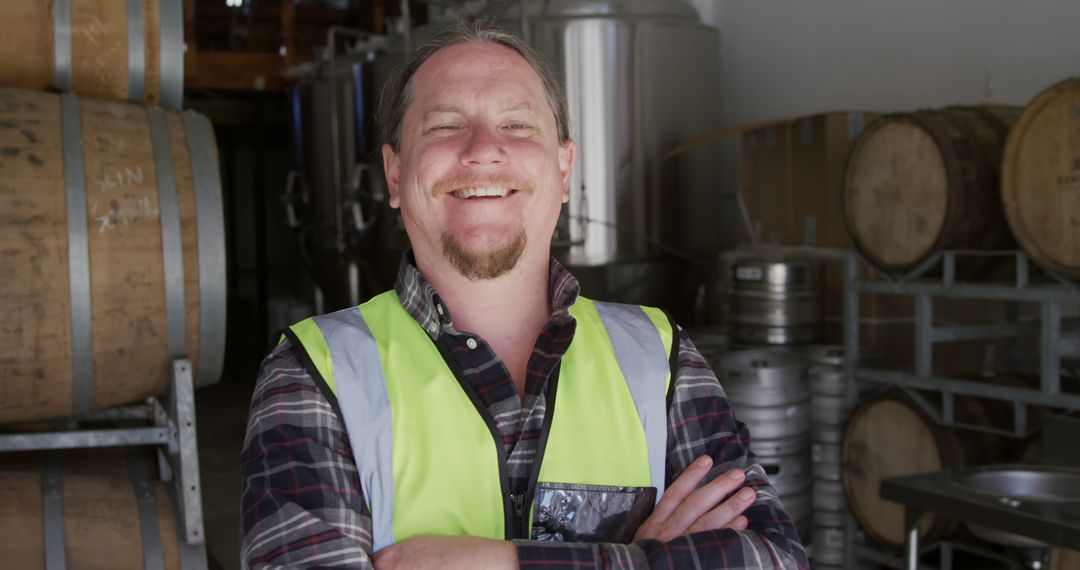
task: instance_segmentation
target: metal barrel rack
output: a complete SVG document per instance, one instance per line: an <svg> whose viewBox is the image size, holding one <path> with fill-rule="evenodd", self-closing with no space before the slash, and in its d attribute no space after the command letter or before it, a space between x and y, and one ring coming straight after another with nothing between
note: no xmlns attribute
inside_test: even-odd
<svg viewBox="0 0 1080 570"><path fill-rule="evenodd" d="M1080 358L1080 319L1065 317L1065 308L1080 307L1080 284L1048 272L1033 273L1029 257L1022 251L964 251L946 250L936 253L908 274L901 276L860 279L860 259L856 251L849 252L845 260L844 322L845 398L854 407L860 386L896 386L901 388L938 424L1022 438L1027 436L1028 412L1030 406L1080 411L1080 394L1061 390L1062 360ZM935 376L933 370L934 345L945 342L1020 338L1038 336L1037 364L1039 380L1038 388L994 385L975 381ZM914 363L911 371L884 370L860 365L860 296L867 293L906 296L914 300ZM969 299L1008 303L1009 323L945 325L934 322L934 300L940 298ZM1008 402L1013 408L1013 429L957 422L955 412L955 396L971 396ZM1014 270L1008 282L964 282L957 279L957 259L969 256L996 256L1008 258ZM846 516L844 543L844 567L853 569L859 559L904 569L905 557L880 551L871 544L855 541L858 524L849 511ZM1001 561L1000 555L974 547L945 540L922 546L921 552L939 549L939 568L951 568L954 550L964 550ZM1019 317L1021 305L1037 306L1037 318L1024 320ZM932 391L940 394L940 405L931 403L914 390Z"/></svg>
<svg viewBox="0 0 1080 570"><path fill-rule="evenodd" d="M190 360L180 357L171 361L167 394L149 398L142 404L111 407L63 419L76 429L47 432L0 434L0 452L34 451L131 446L156 446L159 480L171 484L171 491L176 504L177 523L183 540L178 541L181 570L206 570L208 566L205 545L197 444L193 372ZM62 512L56 512L58 504L51 507L55 516L50 517L49 493L44 493L46 527L45 566L49 570L65 568ZM98 429L77 429L83 422L97 422L110 420L145 422L145 426ZM162 567L157 564L147 560L146 568ZM50 518L55 530L49 534ZM140 497L140 505L144 499L144 492Z"/></svg>

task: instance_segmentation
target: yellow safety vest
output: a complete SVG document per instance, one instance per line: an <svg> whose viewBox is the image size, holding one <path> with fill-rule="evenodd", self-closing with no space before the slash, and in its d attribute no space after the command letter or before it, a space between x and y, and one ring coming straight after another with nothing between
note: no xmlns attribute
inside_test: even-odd
<svg viewBox="0 0 1080 570"><path fill-rule="evenodd" d="M305 364L341 415L357 465L366 502L371 509L375 550L416 535L464 535L502 539L530 537L536 485L557 484L624 487L656 487L656 501L664 490L666 443L666 396L670 382L674 327L659 309L591 301L580 296L569 312L577 321L575 336L549 386L546 416L528 493L520 496L509 492L506 459L497 426L461 374L390 291L360 306L305 320L285 331L294 344L303 348Z"/></svg>

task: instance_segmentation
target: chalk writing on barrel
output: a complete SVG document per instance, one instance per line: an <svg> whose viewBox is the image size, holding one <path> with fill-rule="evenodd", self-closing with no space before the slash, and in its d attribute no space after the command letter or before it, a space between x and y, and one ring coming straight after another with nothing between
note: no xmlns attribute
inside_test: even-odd
<svg viewBox="0 0 1080 570"><path fill-rule="evenodd" d="M158 208L151 201L149 197L140 197L132 203L121 204L118 200L110 200L107 209L102 208L96 200L91 203L90 217L98 223L99 235L103 234L107 231L131 224L145 218L157 217L159 213Z"/></svg>
<svg viewBox="0 0 1080 570"><path fill-rule="evenodd" d="M129 167L122 167L106 166L101 169L101 173L96 182L102 192L115 188L138 185L143 183L144 179L144 174L141 166Z"/></svg>

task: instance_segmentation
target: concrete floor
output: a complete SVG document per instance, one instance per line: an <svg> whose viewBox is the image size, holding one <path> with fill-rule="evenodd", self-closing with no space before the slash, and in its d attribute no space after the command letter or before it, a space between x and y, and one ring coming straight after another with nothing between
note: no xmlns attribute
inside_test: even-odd
<svg viewBox="0 0 1080 570"><path fill-rule="evenodd" d="M220 569L231 570L240 568L239 548L240 544L240 458L253 382L224 381L216 385L196 390L196 408L205 533L209 565L210 570Z"/></svg>

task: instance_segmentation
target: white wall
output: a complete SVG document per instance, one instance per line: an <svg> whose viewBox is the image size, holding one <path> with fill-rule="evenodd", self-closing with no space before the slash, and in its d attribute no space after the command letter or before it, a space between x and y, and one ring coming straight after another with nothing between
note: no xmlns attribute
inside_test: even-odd
<svg viewBox="0 0 1080 570"><path fill-rule="evenodd" d="M724 123L728 125L835 110L900 111L953 104L992 102L1024 105L1042 89L1069 76L1080 76L1080 0L692 0L706 21L720 28Z"/></svg>

